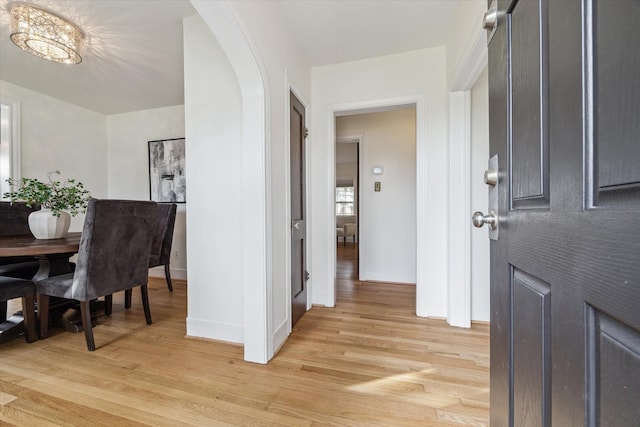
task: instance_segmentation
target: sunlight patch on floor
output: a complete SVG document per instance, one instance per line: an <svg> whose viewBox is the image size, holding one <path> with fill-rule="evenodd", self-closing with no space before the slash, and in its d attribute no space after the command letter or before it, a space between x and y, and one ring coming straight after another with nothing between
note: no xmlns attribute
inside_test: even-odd
<svg viewBox="0 0 640 427"><path fill-rule="evenodd" d="M18 398L16 396L1 392L0 393L0 406L5 405L13 401Z"/></svg>
<svg viewBox="0 0 640 427"><path fill-rule="evenodd" d="M415 394L415 403L419 403L436 408L444 408L454 404L460 404L460 399L454 396L448 396L442 393L431 393L425 390L423 383L426 376L436 373L437 369L433 368L424 370L393 375L386 377L349 386L345 388L350 391L362 394L375 395L379 396L391 393L394 394Z"/></svg>

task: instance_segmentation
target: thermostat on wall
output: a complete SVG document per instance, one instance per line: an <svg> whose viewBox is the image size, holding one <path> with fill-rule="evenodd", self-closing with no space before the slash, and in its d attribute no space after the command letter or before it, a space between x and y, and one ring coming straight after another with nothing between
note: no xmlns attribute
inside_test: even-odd
<svg viewBox="0 0 640 427"><path fill-rule="evenodd" d="M384 169L383 166L374 166L372 169L372 173L375 175L381 175L384 173Z"/></svg>

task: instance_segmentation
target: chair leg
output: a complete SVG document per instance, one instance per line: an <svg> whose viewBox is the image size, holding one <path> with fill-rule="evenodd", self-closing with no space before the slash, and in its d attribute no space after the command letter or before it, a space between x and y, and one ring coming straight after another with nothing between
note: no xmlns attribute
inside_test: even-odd
<svg viewBox="0 0 640 427"><path fill-rule="evenodd" d="M47 338L48 334L49 306L49 295L37 294L37 301L39 324L39 338L43 339Z"/></svg>
<svg viewBox="0 0 640 427"><path fill-rule="evenodd" d="M142 300L144 312L145 314L146 323L151 325L152 321L149 304L148 291L147 285L141 285Z"/></svg>
<svg viewBox="0 0 640 427"><path fill-rule="evenodd" d="M34 295L29 295L22 298L23 312L25 332L25 338L27 343L33 342L37 340L36 329L35 302Z"/></svg>
<svg viewBox="0 0 640 427"><path fill-rule="evenodd" d="M125 309L129 309L131 308L132 300L132 289L129 289L125 290L125 301L124 306L125 304Z"/></svg>
<svg viewBox="0 0 640 427"><path fill-rule="evenodd" d="M95 346L94 338L92 328L91 315L90 310L90 306L89 302L85 301L81 301L80 305L82 324L84 330L88 351L94 351L96 347Z"/></svg>
<svg viewBox="0 0 640 427"><path fill-rule="evenodd" d="M113 298L112 299L112 294L105 296L105 308L104 310L105 316L110 316L112 313L112 306L113 306L112 302Z"/></svg>
<svg viewBox="0 0 640 427"><path fill-rule="evenodd" d="M168 263L164 265L165 276L167 283L168 288L170 292L173 292L173 288L171 278L170 272L170 268L169 263Z"/></svg>

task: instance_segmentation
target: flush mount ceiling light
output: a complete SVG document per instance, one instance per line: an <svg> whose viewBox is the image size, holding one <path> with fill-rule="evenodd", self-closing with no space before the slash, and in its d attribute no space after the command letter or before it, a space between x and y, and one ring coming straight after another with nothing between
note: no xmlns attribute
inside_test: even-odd
<svg viewBox="0 0 640 427"><path fill-rule="evenodd" d="M78 53L83 41L83 33L77 26L62 18L44 10L24 4L17 4L11 7L11 40L20 48L43 59L65 64L78 64L83 60Z"/></svg>

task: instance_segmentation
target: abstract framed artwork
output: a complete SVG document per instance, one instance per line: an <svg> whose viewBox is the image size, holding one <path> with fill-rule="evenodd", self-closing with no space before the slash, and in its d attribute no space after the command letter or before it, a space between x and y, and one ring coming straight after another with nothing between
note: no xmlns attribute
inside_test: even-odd
<svg viewBox="0 0 640 427"><path fill-rule="evenodd" d="M163 202L186 203L185 151L185 138L177 138L173 139L157 140L148 142L149 160L149 168L150 200L158 202Z"/></svg>

